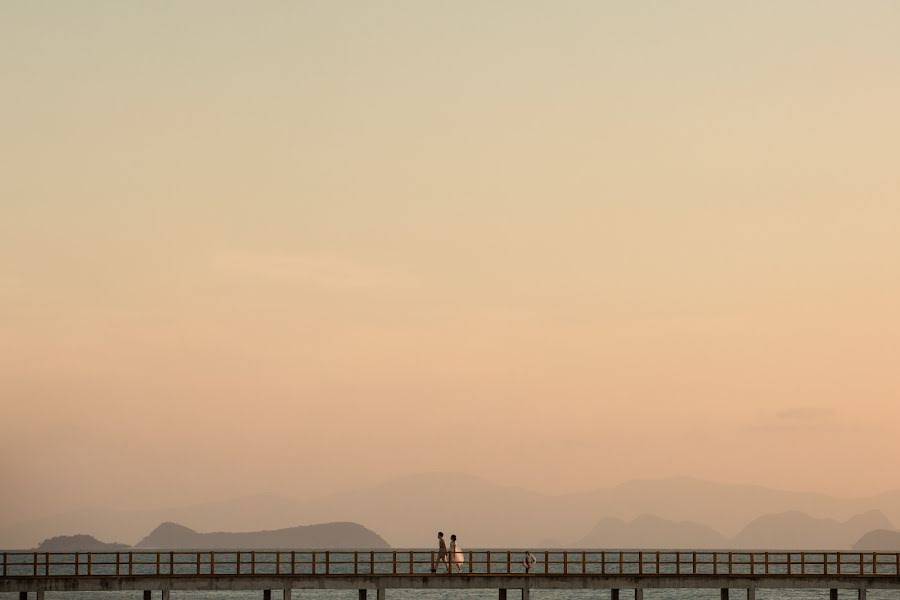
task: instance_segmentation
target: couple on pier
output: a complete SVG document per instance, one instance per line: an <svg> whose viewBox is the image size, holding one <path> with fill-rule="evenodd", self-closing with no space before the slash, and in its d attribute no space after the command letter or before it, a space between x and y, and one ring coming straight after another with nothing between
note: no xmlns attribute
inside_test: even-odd
<svg viewBox="0 0 900 600"><path fill-rule="evenodd" d="M437 561L432 564L431 572L436 574L439 564L446 563L448 573L452 572L452 566L456 565L458 571L462 572L461 564L465 562L463 552L457 542L457 536L452 533L449 551L444 538L444 532L438 532L439 547Z"/></svg>

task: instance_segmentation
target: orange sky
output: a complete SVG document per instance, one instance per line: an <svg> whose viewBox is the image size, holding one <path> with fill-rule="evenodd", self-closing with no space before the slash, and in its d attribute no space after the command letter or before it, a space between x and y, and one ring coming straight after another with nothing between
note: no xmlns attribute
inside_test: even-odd
<svg viewBox="0 0 900 600"><path fill-rule="evenodd" d="M3 522L89 505L137 507L187 503L262 491L308 496L420 471L463 471L544 491L584 489L635 478L682 474L847 495L900 487L900 276L900 5L891 1L631 2L238 2L144 3L112 1L79 3L3 2L0 12L0 401Z"/></svg>

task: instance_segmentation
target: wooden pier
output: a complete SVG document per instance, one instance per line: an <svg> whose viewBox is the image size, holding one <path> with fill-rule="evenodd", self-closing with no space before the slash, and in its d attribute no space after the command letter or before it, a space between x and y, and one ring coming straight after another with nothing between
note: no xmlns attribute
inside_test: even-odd
<svg viewBox="0 0 900 600"><path fill-rule="evenodd" d="M384 600L389 589L498 589L498 600L506 600L507 590L521 590L523 600L528 600L532 589L609 589L611 600L618 600L620 589L634 590L635 600L641 600L645 589L718 588L724 600L732 589L746 590L748 599L753 600L757 589L829 589L834 600L839 589L855 590L860 600L865 600L867 589L900 589L900 553L829 551L635 550L550 550L535 552L536 564L526 573L523 550L475 550L464 552L465 561L456 566L437 561L436 552L423 550L234 550L87 552L52 553L40 552L3 552L0 567L0 592L18 592L22 600L31 592L43 600L46 592L143 590L145 600L150 600L156 590L167 600L172 590L230 591L235 590L263 590L263 600L271 600L271 590L281 590L285 600L290 600L293 589L357 589L361 600L366 600L369 590L376 590L377 600Z"/></svg>

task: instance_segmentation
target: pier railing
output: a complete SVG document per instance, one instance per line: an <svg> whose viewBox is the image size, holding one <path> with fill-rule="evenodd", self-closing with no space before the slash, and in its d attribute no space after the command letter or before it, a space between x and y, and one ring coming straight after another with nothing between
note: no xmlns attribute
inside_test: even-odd
<svg viewBox="0 0 900 600"><path fill-rule="evenodd" d="M446 576L472 575L477 576L526 574L524 550L470 550L462 553L463 562L438 561L437 552L425 550L341 550L315 551L255 550L142 551L111 552L3 552L0 574L4 578L139 576L177 577L182 576L258 576L425 575L435 571ZM533 553L536 561L527 573L531 575L566 575L717 576L740 575L763 576L900 576L900 553L831 551L624 550L547 550Z"/></svg>

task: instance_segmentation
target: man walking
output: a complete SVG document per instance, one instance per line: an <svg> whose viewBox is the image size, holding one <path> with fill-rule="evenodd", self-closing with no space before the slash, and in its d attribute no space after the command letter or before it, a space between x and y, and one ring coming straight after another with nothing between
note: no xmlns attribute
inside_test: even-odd
<svg viewBox="0 0 900 600"><path fill-rule="evenodd" d="M431 573L436 573L437 567L440 563L446 561L448 552L443 532L438 532L439 547L437 561L432 563ZM450 566L448 562L448 572L450 568Z"/></svg>

